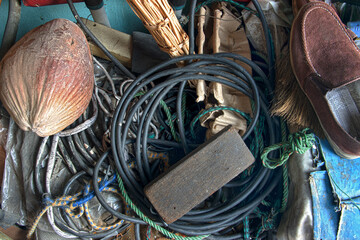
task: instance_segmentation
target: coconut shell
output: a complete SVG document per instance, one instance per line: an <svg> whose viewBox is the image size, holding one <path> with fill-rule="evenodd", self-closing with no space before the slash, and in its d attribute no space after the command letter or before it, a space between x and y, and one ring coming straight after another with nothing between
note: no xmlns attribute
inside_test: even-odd
<svg viewBox="0 0 360 240"><path fill-rule="evenodd" d="M0 63L0 98L7 111L22 130L26 131L30 130L42 137L56 134L74 122L86 109L91 99L94 85L94 71L91 52L87 40L80 28L71 21L64 19L55 19L30 31L9 50Z"/></svg>

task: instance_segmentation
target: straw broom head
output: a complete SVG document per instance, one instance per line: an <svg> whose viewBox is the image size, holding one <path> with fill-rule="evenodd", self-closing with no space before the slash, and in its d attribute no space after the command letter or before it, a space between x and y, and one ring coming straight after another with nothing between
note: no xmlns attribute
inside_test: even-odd
<svg viewBox="0 0 360 240"><path fill-rule="evenodd" d="M172 57L187 55L189 52L189 40L188 36L181 26L172 8L169 4L167 0L126 0L135 13L142 21L145 27L147 28L163 51L168 53Z"/></svg>

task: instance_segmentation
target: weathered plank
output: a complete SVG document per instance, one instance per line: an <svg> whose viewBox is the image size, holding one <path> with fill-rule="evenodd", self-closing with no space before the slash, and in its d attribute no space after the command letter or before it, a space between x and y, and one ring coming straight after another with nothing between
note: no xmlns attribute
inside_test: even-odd
<svg viewBox="0 0 360 240"><path fill-rule="evenodd" d="M251 165L255 160L253 156L238 133L237 130L229 126L193 151L169 169L169 171L161 175L145 187L144 191L146 195L155 208L166 223L172 223L181 217L207 198L216 191Z"/></svg>
<svg viewBox="0 0 360 240"><path fill-rule="evenodd" d="M124 33L87 19L81 18L84 23L95 36L121 63L128 67L131 67L132 36L131 35ZM108 59L101 49L94 43L89 39L89 44L91 52L94 55L106 59Z"/></svg>

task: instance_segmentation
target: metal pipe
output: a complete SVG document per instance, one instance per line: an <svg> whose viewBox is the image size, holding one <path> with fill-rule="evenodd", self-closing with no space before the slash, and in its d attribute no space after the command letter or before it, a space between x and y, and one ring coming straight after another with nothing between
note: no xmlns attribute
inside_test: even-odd
<svg viewBox="0 0 360 240"><path fill-rule="evenodd" d="M106 13L103 0L85 0L85 3L88 8L90 11L95 22L102 24L106 26L111 27L110 24L108 17Z"/></svg>
<svg viewBox="0 0 360 240"><path fill-rule="evenodd" d="M6 53L16 41L16 37L20 20L21 10L21 1L19 0L9 0L9 8L8 17L3 37L2 43L0 49L0 59L2 59Z"/></svg>
<svg viewBox="0 0 360 240"><path fill-rule="evenodd" d="M91 9L90 10L90 11L95 22L99 23L106 26L111 27L111 26L106 13L105 8L103 5L101 8L95 10Z"/></svg>

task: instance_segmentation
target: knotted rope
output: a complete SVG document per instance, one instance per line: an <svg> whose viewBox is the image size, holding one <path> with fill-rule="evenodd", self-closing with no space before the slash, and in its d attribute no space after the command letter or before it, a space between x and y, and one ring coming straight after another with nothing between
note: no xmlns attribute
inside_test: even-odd
<svg viewBox="0 0 360 240"><path fill-rule="evenodd" d="M265 148L261 156L262 162L265 167L272 169L274 169L286 163L290 156L294 153L304 154L308 150L317 142L316 136L310 132L310 129L306 128L301 131L291 134L289 134L287 140L271 146ZM280 158L269 158L270 153L277 150L280 151Z"/></svg>

